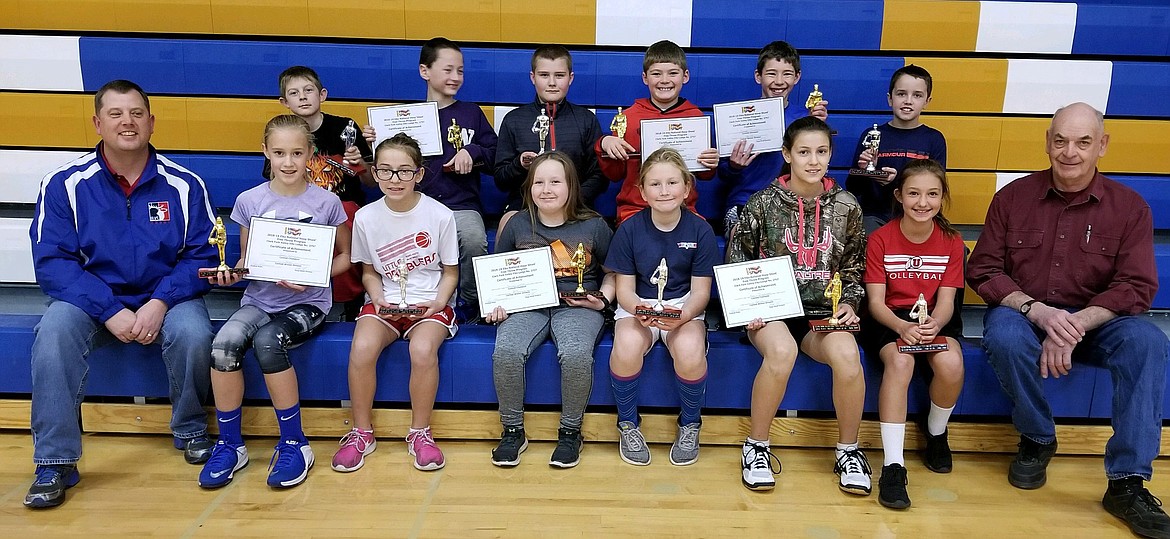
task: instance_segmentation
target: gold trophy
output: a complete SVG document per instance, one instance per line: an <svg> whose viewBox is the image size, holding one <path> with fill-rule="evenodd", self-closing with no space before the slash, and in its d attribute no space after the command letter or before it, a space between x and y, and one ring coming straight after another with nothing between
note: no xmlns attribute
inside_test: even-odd
<svg viewBox="0 0 1170 539"><path fill-rule="evenodd" d="M538 155L546 152L546 140L548 136L550 128L550 118L546 113L544 108L542 107L539 115L534 122L531 131L537 135L539 140L539 150Z"/></svg>
<svg viewBox="0 0 1170 539"><path fill-rule="evenodd" d="M400 301L396 307L384 307L379 309L378 313L382 315L420 315L426 312L426 308L419 306L408 304L406 298L406 289L408 278L408 268L405 259L399 259L394 266L394 274L391 278L399 284L400 296Z"/></svg>
<svg viewBox="0 0 1170 539"><path fill-rule="evenodd" d="M210 245L217 245L220 263L216 268L200 268L198 271L198 277L203 278L215 277L220 271L226 271L233 274L244 275L249 273L248 268L231 268L226 263L225 249L227 242L227 233L221 217L216 217L216 221L208 241Z"/></svg>
<svg viewBox="0 0 1170 539"><path fill-rule="evenodd" d="M648 316L656 318L669 318L676 319L681 318L681 309L676 308L665 305L663 299L664 291L667 284L669 272L666 259L662 258L659 265L649 279L650 283L657 286L657 300L653 307L649 309L640 306L635 309L635 315Z"/></svg>
<svg viewBox="0 0 1170 539"><path fill-rule="evenodd" d="M810 111L823 101L823 93L819 89L819 84L814 84L814 90L811 92L806 100L805 107L808 111Z"/></svg>
<svg viewBox="0 0 1170 539"><path fill-rule="evenodd" d="M896 339L896 345L899 352L908 354L930 352L944 351L949 349L949 345L945 338L937 335L930 341L913 344L909 344L902 340L900 337ZM920 325L925 324L929 316L928 307L924 294L920 293L915 303L908 313L911 321L916 321Z"/></svg>
<svg viewBox="0 0 1170 539"><path fill-rule="evenodd" d="M843 324L836 316L839 306L839 301L843 294L843 286L839 272L834 272L833 276L829 284L825 289L824 296L831 301L831 308L830 317L826 320L810 320L810 326L813 332L827 332L842 331L855 332L860 329L858 324Z"/></svg>
<svg viewBox="0 0 1170 539"><path fill-rule="evenodd" d="M584 298L589 296L604 297L601 291L586 291L583 285L583 275L587 265L588 257L583 243L579 243L576 249L570 258L570 262L574 269L577 276L578 284L577 288L571 292L560 292L558 297L563 298Z"/></svg>
<svg viewBox="0 0 1170 539"><path fill-rule="evenodd" d="M884 179L889 176L886 172L877 168L877 156L880 149L881 132L878 128L878 124L873 124L873 126L865 135L862 141L862 146L867 149L872 150L874 158L870 160L865 168L851 168L848 175L860 176L878 179Z"/></svg>
<svg viewBox="0 0 1170 539"><path fill-rule="evenodd" d="M627 118L622 111L622 107L619 107L617 113L611 122L610 127L612 135L624 139L624 136L627 130Z"/></svg>
<svg viewBox="0 0 1170 539"><path fill-rule="evenodd" d="M462 128L457 123L456 119L452 118L451 126L448 127L447 132L447 140L451 145L457 154L464 146ZM449 165L442 167L443 171L448 172L454 171L454 166Z"/></svg>

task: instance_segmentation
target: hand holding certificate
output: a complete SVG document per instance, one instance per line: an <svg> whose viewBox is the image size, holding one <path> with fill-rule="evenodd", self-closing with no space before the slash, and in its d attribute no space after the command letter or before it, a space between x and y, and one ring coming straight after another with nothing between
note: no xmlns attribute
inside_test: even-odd
<svg viewBox="0 0 1170 539"><path fill-rule="evenodd" d="M710 118L704 116L700 117L675 118L656 120L644 120L640 122L641 134L641 155L646 156L663 147L669 147L678 151L684 159L690 171L703 171L708 169L698 162L699 154L711 148L710 131Z"/></svg>
<svg viewBox="0 0 1170 539"><path fill-rule="evenodd" d="M740 140L752 145L753 152L761 153L781 150L785 130L783 101L781 97L735 102L714 105L714 117L717 148L721 157L731 156L733 146Z"/></svg>
<svg viewBox="0 0 1170 539"><path fill-rule="evenodd" d="M367 108L370 125L374 127L376 138L372 146L376 148L381 141L390 138L401 131L418 141L423 156L443 155L442 136L438 115L438 105L434 101L408 104Z"/></svg>
<svg viewBox="0 0 1170 539"><path fill-rule="evenodd" d="M715 266L715 278L724 312L724 321L728 327L744 326L757 318L766 322L805 315L790 256L783 256Z"/></svg>
<svg viewBox="0 0 1170 539"><path fill-rule="evenodd" d="M546 247L473 257L473 263L481 313L490 313L498 306L510 313L557 306L560 302L554 272L551 249Z"/></svg>
<svg viewBox="0 0 1170 539"><path fill-rule="evenodd" d="M277 282L281 281L304 286L329 287L333 258L335 237L337 230L335 226L253 217L250 222L245 261L249 279Z"/></svg>

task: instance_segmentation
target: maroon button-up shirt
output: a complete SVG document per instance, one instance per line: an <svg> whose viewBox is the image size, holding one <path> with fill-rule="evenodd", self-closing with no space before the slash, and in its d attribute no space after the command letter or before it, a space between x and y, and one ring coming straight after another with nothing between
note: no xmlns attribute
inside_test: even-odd
<svg viewBox="0 0 1170 539"><path fill-rule="evenodd" d="M1055 189L1050 169L1026 176L1007 185L995 195L990 205L983 230L968 262L968 283L989 304L997 304L1014 291L1021 291L1049 305L1076 308L1099 306L1121 315L1137 314L1149 309L1158 286L1153 246L1153 221L1150 207L1135 191L1098 173L1085 190L1068 196Z"/></svg>

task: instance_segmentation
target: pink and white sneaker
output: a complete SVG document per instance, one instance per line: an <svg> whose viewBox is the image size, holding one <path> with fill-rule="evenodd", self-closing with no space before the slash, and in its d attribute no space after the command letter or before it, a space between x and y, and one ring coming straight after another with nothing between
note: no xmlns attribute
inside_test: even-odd
<svg viewBox="0 0 1170 539"><path fill-rule="evenodd" d="M361 468L364 463L364 457L376 450L376 442L372 431L365 431L355 427L340 440L341 447L334 455L331 466L333 470L340 472L352 472Z"/></svg>
<svg viewBox="0 0 1170 539"><path fill-rule="evenodd" d="M445 460L442 452L437 446L432 436L430 426L420 430L411 430L406 438L408 453L415 458L413 464L417 470L428 471L440 469L445 465Z"/></svg>

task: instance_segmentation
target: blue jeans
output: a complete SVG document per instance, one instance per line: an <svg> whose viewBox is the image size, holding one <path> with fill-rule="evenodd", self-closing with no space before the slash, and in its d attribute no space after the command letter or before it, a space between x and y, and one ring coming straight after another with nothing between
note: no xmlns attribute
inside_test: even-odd
<svg viewBox="0 0 1170 539"><path fill-rule="evenodd" d="M1159 453L1168 346L1166 335L1154 325L1138 317L1120 316L1088 333L1074 350L1072 361L1109 369L1113 383L1112 422L1114 433L1105 447L1105 469L1109 480L1138 475L1148 481L1152 473L1152 462ZM1039 361L1044 333L1014 309L998 306L986 311L983 346L1002 386L1014 405L1012 413L1014 425L1022 435L1038 443L1049 443L1055 440L1055 426L1050 408L1044 396L1039 373Z"/></svg>
<svg viewBox="0 0 1170 539"><path fill-rule="evenodd" d="M81 433L79 425L79 406L84 396L86 379L89 369L87 358L92 350L117 341L105 327L76 306L63 301L53 301L35 328L32 352L32 409L31 418L34 446L34 463L38 465L73 464L81 457ZM167 370L172 406L171 430L177 438L188 439L206 435L206 414L202 406L209 392L212 332L208 312L202 298L175 305L167 311L157 341L161 343L163 360Z"/></svg>

